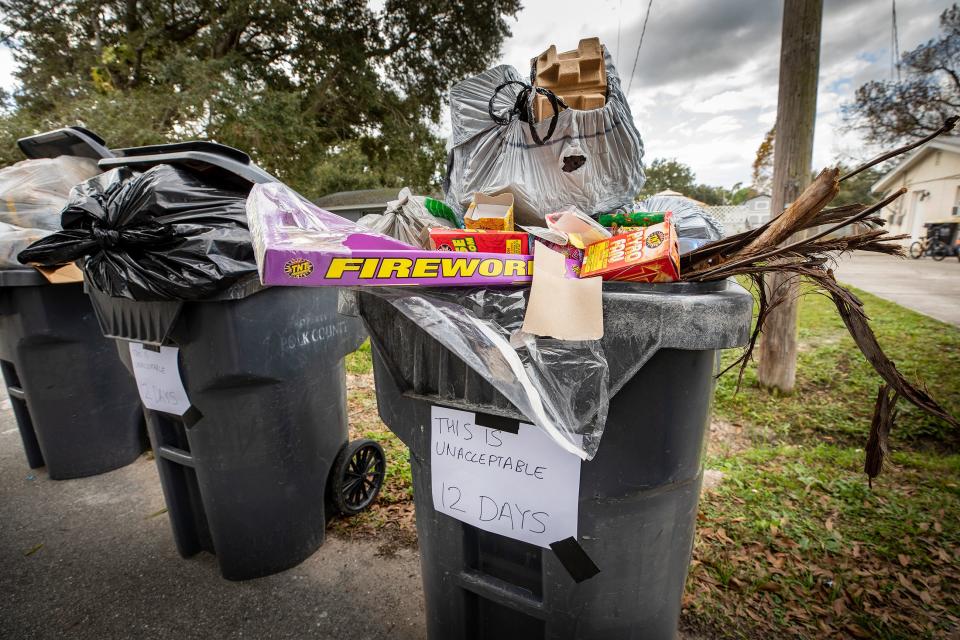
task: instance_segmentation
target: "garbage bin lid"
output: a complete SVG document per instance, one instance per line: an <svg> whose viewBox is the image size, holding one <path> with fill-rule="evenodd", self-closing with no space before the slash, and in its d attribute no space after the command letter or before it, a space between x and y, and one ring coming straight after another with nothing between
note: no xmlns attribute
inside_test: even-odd
<svg viewBox="0 0 960 640"><path fill-rule="evenodd" d="M204 141L185 142L121 149L115 150L115 156L101 160L99 166L105 170L123 166L144 170L160 164L175 164L185 166L202 174L215 175L230 182L239 183L245 190L257 183L277 182L277 179L253 163L246 153L225 145Z"/></svg>
<svg viewBox="0 0 960 640"><path fill-rule="evenodd" d="M42 286L51 284L45 277L36 270L32 268L24 268L20 269L4 269L0 270L0 287L13 287Z"/></svg>
<svg viewBox="0 0 960 640"><path fill-rule="evenodd" d="M23 154L29 159L48 158L54 158L66 155L93 159L97 160L112 157L113 153L105 146L105 141L95 133L85 128L78 126L72 126L18 139L17 144Z"/></svg>

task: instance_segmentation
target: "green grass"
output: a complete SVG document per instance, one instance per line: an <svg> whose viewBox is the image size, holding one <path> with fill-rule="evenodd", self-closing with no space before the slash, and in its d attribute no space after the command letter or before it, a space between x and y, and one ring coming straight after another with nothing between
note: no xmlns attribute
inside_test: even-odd
<svg viewBox="0 0 960 640"><path fill-rule="evenodd" d="M725 471L724 481L702 499L694 561L687 584L685 623L720 637L756 637L773 634L790 637L846 636L880 638L944 637L960 623L960 480L960 455L942 456L914 453L893 454L892 466L871 489L862 475L862 451L826 444L814 446L786 445L750 449L734 456L713 457L707 466Z"/></svg>
<svg viewBox="0 0 960 640"><path fill-rule="evenodd" d="M736 371L731 371L719 380L714 408L718 417L737 424L749 424L758 437L779 442L831 442L853 446L865 444L877 390L881 381L850 338L832 303L826 296L812 293L801 298L798 324L800 346L796 390L791 395L773 394L758 387L755 367L747 369L740 392L736 394ZM861 291L855 291L864 304L880 343L908 380L921 383L951 414L960 415L960 330ZM892 435L892 443L896 448L916 450L935 448L946 451L960 451L960 434L945 422L932 418L902 400L898 403L899 414ZM724 361L732 363L737 354L732 351L724 354Z"/></svg>
<svg viewBox="0 0 960 640"><path fill-rule="evenodd" d="M702 498L696 544L685 599L684 625L720 638L791 637L919 638L950 637L960 630L960 437L949 425L929 417L901 400L891 442L893 452L883 473L870 488L863 471L865 445L879 379L857 349L829 299L814 292L801 298L798 324L800 345L795 392L775 395L757 386L755 365L748 367L738 394L734 371L719 380L715 404L715 416L742 427L746 449L718 447L706 464L726 474L721 484ZM922 384L952 414L960 412L960 330L858 290L882 347L907 377ZM731 363L738 354L729 351L723 359Z"/></svg>
<svg viewBox="0 0 960 640"><path fill-rule="evenodd" d="M357 375L368 374L372 373L372 356L370 343L368 339L354 352L346 356L345 361L345 368L347 373Z"/></svg>

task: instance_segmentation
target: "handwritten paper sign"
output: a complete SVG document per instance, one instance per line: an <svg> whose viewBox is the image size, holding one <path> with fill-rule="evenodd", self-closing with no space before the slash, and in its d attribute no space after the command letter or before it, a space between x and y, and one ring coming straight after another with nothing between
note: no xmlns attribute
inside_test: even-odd
<svg viewBox="0 0 960 640"><path fill-rule="evenodd" d="M146 408L181 416L187 412L191 405L181 379L178 366L178 348L162 346L158 352L145 348L142 343L130 342L129 346L133 370L142 403Z"/></svg>
<svg viewBox="0 0 960 640"><path fill-rule="evenodd" d="M577 536L580 458L562 449L544 432L534 425L521 423L517 434L477 425L474 413L433 406L431 448L433 506L440 511L478 528L545 547L557 541Z"/></svg>

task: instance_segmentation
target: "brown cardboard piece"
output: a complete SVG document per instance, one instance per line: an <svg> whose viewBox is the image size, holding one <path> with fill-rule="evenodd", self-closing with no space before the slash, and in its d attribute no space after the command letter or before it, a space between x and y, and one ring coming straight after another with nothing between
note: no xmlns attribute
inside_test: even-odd
<svg viewBox="0 0 960 640"><path fill-rule="evenodd" d="M536 241L534 251L534 276L522 328L524 332L540 336L549 336L562 340L597 340L603 337L602 290L602 279L598 277L577 279L566 277L565 256Z"/></svg>
<svg viewBox="0 0 960 640"><path fill-rule="evenodd" d="M69 263L58 267L41 267L35 266L34 268L52 284L75 283L83 281L83 272L73 263Z"/></svg>
<svg viewBox="0 0 960 640"><path fill-rule="evenodd" d="M563 99L569 108L580 110L590 110L603 107L606 101L607 81L602 45L597 37L581 40L575 50L559 53L554 45L534 59L535 86L548 89ZM536 120L540 121L553 115L553 107L545 96L537 94L534 103L534 115Z"/></svg>

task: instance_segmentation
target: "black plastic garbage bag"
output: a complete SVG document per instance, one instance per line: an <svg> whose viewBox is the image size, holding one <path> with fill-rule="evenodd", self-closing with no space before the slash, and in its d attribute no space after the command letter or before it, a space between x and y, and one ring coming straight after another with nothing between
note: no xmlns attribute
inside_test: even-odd
<svg viewBox="0 0 960 640"><path fill-rule="evenodd" d="M52 266L80 260L88 282L107 294L141 301L170 300L195 300L213 297L246 277L256 276L256 266L245 213L246 192L215 184L188 169L170 165L157 165L140 174L126 167L111 170L74 187L62 216L62 230L34 243L20 253L17 259L24 264Z"/></svg>

